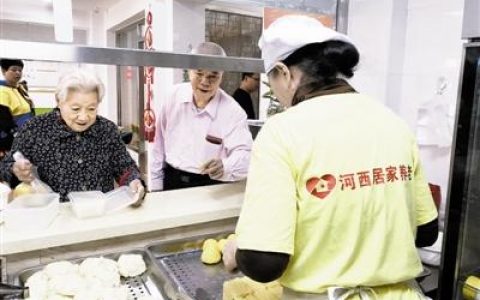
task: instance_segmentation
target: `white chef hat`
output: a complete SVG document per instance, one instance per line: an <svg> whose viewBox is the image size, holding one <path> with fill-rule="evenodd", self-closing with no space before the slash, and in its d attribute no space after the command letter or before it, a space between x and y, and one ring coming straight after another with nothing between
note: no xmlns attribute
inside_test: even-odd
<svg viewBox="0 0 480 300"><path fill-rule="evenodd" d="M262 57L264 61L265 71L268 74L273 68L276 62L280 61L286 58L295 51L304 46L311 43L319 43L334 40L347 42L353 44L347 36L331 29L325 26L319 21L311 17L296 15L289 15L277 19L264 31L258 43L262 51Z"/></svg>

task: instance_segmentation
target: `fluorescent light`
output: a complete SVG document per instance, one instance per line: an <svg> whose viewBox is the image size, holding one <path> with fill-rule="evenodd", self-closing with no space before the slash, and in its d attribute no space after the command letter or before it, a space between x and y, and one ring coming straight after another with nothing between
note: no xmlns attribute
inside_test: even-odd
<svg viewBox="0 0 480 300"><path fill-rule="evenodd" d="M53 0L54 25L55 36L55 40L59 42L73 42L73 25L72 8L72 4L71 0Z"/></svg>

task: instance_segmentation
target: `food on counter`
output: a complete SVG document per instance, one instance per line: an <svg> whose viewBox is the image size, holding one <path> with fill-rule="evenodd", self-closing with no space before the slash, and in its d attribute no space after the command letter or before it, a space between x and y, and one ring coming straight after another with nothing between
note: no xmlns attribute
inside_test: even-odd
<svg viewBox="0 0 480 300"><path fill-rule="evenodd" d="M247 277L240 277L224 282L223 287L223 300L239 300L243 299L258 300L278 300L282 298L283 289L278 281L274 281L267 283L263 283L257 282L252 280Z"/></svg>
<svg viewBox="0 0 480 300"><path fill-rule="evenodd" d="M44 269L33 274L26 280L25 285L29 287L30 299L39 300L60 300L64 299L73 300L129 300L129 292L126 286L120 284L120 269L129 274L140 274L146 271L146 266L141 255L133 254L125 254L120 256L118 266L116 261L108 258L98 257L86 258L80 265L74 264L68 261L61 261L48 264Z"/></svg>
<svg viewBox="0 0 480 300"><path fill-rule="evenodd" d="M146 265L141 254L122 254L119 258L117 262L120 275L127 277L132 277L140 275L146 271Z"/></svg>
<svg viewBox="0 0 480 300"><path fill-rule="evenodd" d="M201 258L202 262L206 264L215 264L221 261L223 251L225 246L228 241L236 238L236 235L232 233L227 238L223 238L217 241L217 240L211 238L204 241L202 249L202 253Z"/></svg>
<svg viewBox="0 0 480 300"><path fill-rule="evenodd" d="M101 290L99 290L95 288L90 288L79 291L77 294L74 295L73 300L102 300Z"/></svg>
<svg viewBox="0 0 480 300"><path fill-rule="evenodd" d="M221 260L221 255L220 251L217 250L219 249L208 248L206 249L204 249L201 256L201 261L206 264L215 264L220 262Z"/></svg>
<svg viewBox="0 0 480 300"><path fill-rule="evenodd" d="M25 286L29 287L29 294L31 299L43 299L47 297L49 289L48 284L49 277L47 275L45 271L40 271L35 273L26 280Z"/></svg>
<svg viewBox="0 0 480 300"><path fill-rule="evenodd" d="M201 261L206 264L215 264L220 262L221 260L221 253L219 249L217 241L214 239L208 239L204 242L202 250Z"/></svg>
<svg viewBox="0 0 480 300"><path fill-rule="evenodd" d="M208 239L204 241L203 245L203 249L208 248L217 248L218 250L218 242L214 239Z"/></svg>
<svg viewBox="0 0 480 300"><path fill-rule="evenodd" d="M85 259L80 265L79 268L80 274L86 277L94 278L100 281L102 286L107 287L116 287L120 285L120 276L117 264L114 260L106 258L100 257L94 257Z"/></svg>
<svg viewBox="0 0 480 300"><path fill-rule="evenodd" d="M49 284L51 290L57 294L68 296L73 296L79 292L89 287L86 284L86 279L77 272L68 273L51 277Z"/></svg>
<svg viewBox="0 0 480 300"><path fill-rule="evenodd" d="M68 261L57 261L59 262L54 262L47 265L44 269L45 272L48 277L51 278L58 276L61 276L65 274L76 272L78 272L78 265L76 265Z"/></svg>
<svg viewBox="0 0 480 300"><path fill-rule="evenodd" d="M225 244L226 244L228 240L226 239L220 239L218 242L218 248L223 254L223 250L225 246Z"/></svg>
<svg viewBox="0 0 480 300"><path fill-rule="evenodd" d="M23 195L35 193L35 191L31 185L23 182L18 185L17 185L13 191L13 198Z"/></svg>

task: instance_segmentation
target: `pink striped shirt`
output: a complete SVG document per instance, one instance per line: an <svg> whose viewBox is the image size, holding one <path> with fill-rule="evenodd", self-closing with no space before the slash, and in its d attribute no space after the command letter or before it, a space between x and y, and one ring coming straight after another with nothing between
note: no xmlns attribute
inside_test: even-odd
<svg viewBox="0 0 480 300"><path fill-rule="evenodd" d="M193 101L193 95L191 83L183 83L174 87L172 95L161 107L157 125L151 168L152 179L150 188L154 190L163 190L163 168L166 162L175 168L192 173L200 173L201 165L214 158L221 158L224 168L224 174L220 181L235 181L245 179L247 174L252 143L252 137L247 124L247 117L244 111L231 96L219 88L212 100L202 109L197 108ZM206 135L222 139L222 143L218 145L206 141Z"/></svg>

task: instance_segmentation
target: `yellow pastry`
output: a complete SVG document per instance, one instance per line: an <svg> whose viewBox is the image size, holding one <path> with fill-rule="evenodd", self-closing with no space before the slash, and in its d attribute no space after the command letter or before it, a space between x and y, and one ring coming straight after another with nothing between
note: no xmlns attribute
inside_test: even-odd
<svg viewBox="0 0 480 300"><path fill-rule="evenodd" d="M280 300L282 297L283 290L280 284L276 281L268 283L263 283L257 282L252 280L247 277L240 277L224 282L223 287L223 300Z"/></svg>
<svg viewBox="0 0 480 300"><path fill-rule="evenodd" d="M226 243L227 243L227 239L220 239L217 244L218 244L218 246L219 250L223 253L224 248Z"/></svg>
<svg viewBox="0 0 480 300"><path fill-rule="evenodd" d="M214 239L207 239L203 244L203 248L201 257L201 261L206 264L215 264L221 261L221 253L219 249L217 241Z"/></svg>
<svg viewBox="0 0 480 300"><path fill-rule="evenodd" d="M201 261L206 264L215 264L220 262L221 260L221 254L218 250L217 248L206 248L208 249L203 249L201 257Z"/></svg>
<svg viewBox="0 0 480 300"><path fill-rule="evenodd" d="M16 187L13 191L13 198L15 198L22 195L31 194L35 192L35 191L30 184L24 183L23 182L16 186Z"/></svg>

